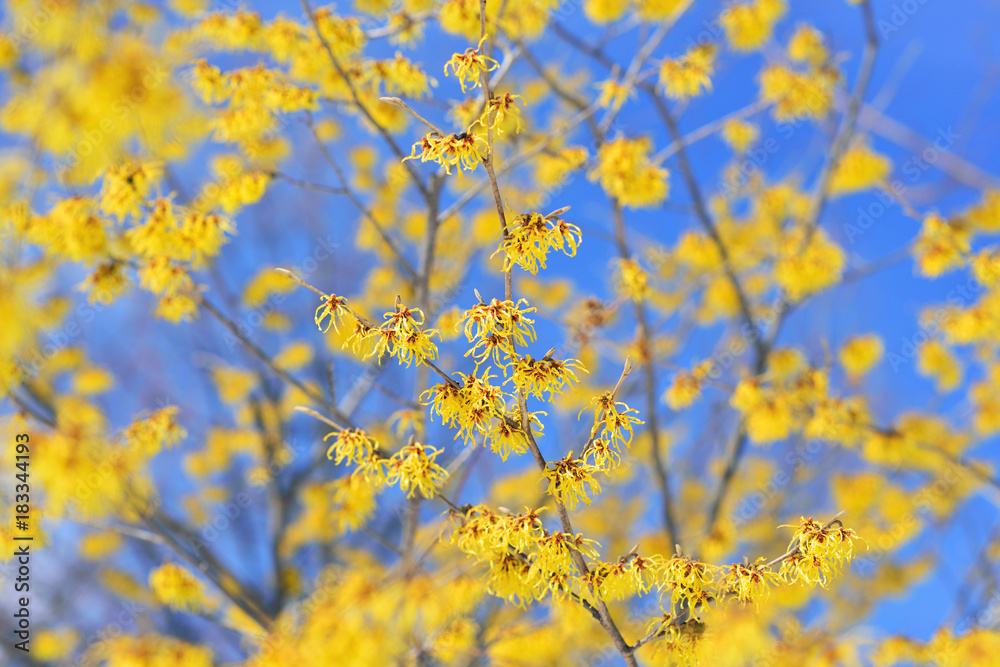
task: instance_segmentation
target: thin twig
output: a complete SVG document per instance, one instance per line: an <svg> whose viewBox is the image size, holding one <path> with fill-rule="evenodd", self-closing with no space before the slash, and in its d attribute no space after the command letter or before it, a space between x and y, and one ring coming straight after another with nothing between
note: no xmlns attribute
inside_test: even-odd
<svg viewBox="0 0 1000 667"><path fill-rule="evenodd" d="M323 34L316 17L309 4L308 0L301 0L302 7L312 24L316 35L319 40L335 70L349 90L352 99L367 121L375 128L399 159L403 160L405 155L389 131L375 119L370 110L362 101L356 86L333 51L329 42ZM414 167L409 162L403 162L411 178L425 200L429 202L430 198L430 191L420 178Z"/></svg>

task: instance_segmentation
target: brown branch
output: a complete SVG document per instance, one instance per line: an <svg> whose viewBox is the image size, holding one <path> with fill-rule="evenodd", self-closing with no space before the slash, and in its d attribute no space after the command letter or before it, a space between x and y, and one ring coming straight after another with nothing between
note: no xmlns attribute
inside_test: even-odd
<svg viewBox="0 0 1000 667"><path fill-rule="evenodd" d="M366 119L378 132L396 155L402 161L405 155L389 131L375 119L369 108L362 101L357 89L332 49L327 39L322 33L317 19L310 6L308 0L301 0L301 4L304 10L312 24L318 38L327 54L330 61L337 73L348 88L353 101ZM411 178L425 200L430 203L430 191L420 178L413 165L407 162L403 162Z"/></svg>
<svg viewBox="0 0 1000 667"><path fill-rule="evenodd" d="M639 345L641 350L645 389L647 430L651 439L651 466L663 499L663 521L668 545L679 542L680 538L675 517L667 463L662 455L659 425L655 367L653 361L653 339L644 302L634 301L634 308L639 327ZM623 211L619 200L612 198L615 228L615 235L620 257L625 261L632 256L628 245Z"/></svg>
<svg viewBox="0 0 1000 667"><path fill-rule="evenodd" d="M870 0L862 0L861 7L866 37L866 42L859 73L845 116L832 145L829 156L819 176L803 247L807 246L812 235L818 227L829 196L829 185L837 165L849 146L855 130L864 95L868 87L873 69L878 48L878 38ZM725 498L745 451L747 438L742 420L732 437L725 468L709 512L706 534L711 534ZM791 300L783 298L774 324L766 341L757 346L757 359L754 370L754 375L759 375L766 367L766 358L776 339L782 325L793 306Z"/></svg>
<svg viewBox="0 0 1000 667"><path fill-rule="evenodd" d="M236 339L240 341L249 352L259 360L281 379L300 390L304 394L321 406L327 406L327 400L321 395L284 370L276 366L271 358L260 348L255 345L246 335L241 332L236 324L222 313L202 295L197 295L198 300L201 307L227 328ZM348 424L351 420L345 415L334 412L335 416Z"/></svg>
<svg viewBox="0 0 1000 667"><path fill-rule="evenodd" d="M417 279L417 273L395 242L376 218L349 186L348 180L344 172L329 150L321 139L309 115L306 115L306 124L312 134L317 145L326 162L334 171L341 186L343 193L355 207L373 226L383 241L395 257L400 266L412 281Z"/></svg>

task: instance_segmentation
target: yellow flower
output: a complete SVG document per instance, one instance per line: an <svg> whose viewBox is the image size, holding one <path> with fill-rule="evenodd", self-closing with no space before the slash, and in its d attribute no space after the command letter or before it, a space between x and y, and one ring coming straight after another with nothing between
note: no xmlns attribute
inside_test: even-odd
<svg viewBox="0 0 1000 667"><path fill-rule="evenodd" d="M281 350L273 359L275 367L285 370L294 370L302 367L311 362L314 356L313 348L309 344L302 341L293 341Z"/></svg>
<svg viewBox="0 0 1000 667"><path fill-rule="evenodd" d="M870 370L882 357L884 350L884 346L881 339L876 334L869 334L848 339L840 350L839 359L849 378L852 382L856 382Z"/></svg>
<svg viewBox="0 0 1000 667"><path fill-rule="evenodd" d="M149 576L150 586L159 601L178 611L200 612L213 610L218 604L206 595L200 582L185 569L175 564L167 563L152 571Z"/></svg>
<svg viewBox="0 0 1000 667"><path fill-rule="evenodd" d="M73 379L73 389L76 393L83 394L97 394L105 392L111 388L114 384L114 378L109 372L102 368L95 366L90 366L81 369L74 374Z"/></svg>
<svg viewBox="0 0 1000 667"><path fill-rule="evenodd" d="M493 255L504 252L504 271L508 271L513 264L517 264L530 273L536 275L540 267L545 268L549 250L560 250L570 257L575 256L577 248L583 239L580 229L556 216L543 217L540 213L532 212L517 216L514 223L508 225L508 236L501 241L497 250Z"/></svg>
<svg viewBox="0 0 1000 667"><path fill-rule="evenodd" d="M155 312L156 316L175 324L184 321L188 321L193 320L198 311L198 301L189 294L183 293L178 294L168 295L163 296L158 300Z"/></svg>
<svg viewBox="0 0 1000 667"><path fill-rule="evenodd" d="M591 494L596 495L601 493L601 487L598 481L593 476L597 468L581 459L574 459L571 451L563 459L548 463L543 473L543 478L548 480L547 494L559 499L565 504L566 508L572 510L581 502L589 505L591 501Z"/></svg>
<svg viewBox="0 0 1000 667"><path fill-rule="evenodd" d="M512 358L511 376L506 382L511 382L519 390L524 390L526 394L542 399L545 392L549 393L547 401L551 402L553 395L563 393L573 383L578 383L579 379L573 371L576 370L587 371L577 359L558 360L548 356L536 360L530 355L518 355Z"/></svg>
<svg viewBox="0 0 1000 667"><path fill-rule="evenodd" d="M788 45L788 55L791 60L806 63L813 67L818 67L823 64L830 58L821 32L812 26L803 23L795 32Z"/></svg>
<svg viewBox="0 0 1000 667"><path fill-rule="evenodd" d="M778 582L778 575L765 565L765 558L758 558L755 562L735 563L725 570L721 583L722 589L730 592L737 601L746 604L752 603L759 608L760 602L769 596L771 586Z"/></svg>
<svg viewBox="0 0 1000 667"><path fill-rule="evenodd" d="M888 158L871 150L865 143L857 143L846 151L838 162L830 179L829 188L830 193L835 195L861 191L868 189L885 182L889 176L892 168L892 163Z"/></svg>
<svg viewBox="0 0 1000 667"><path fill-rule="evenodd" d="M73 629L54 630L44 629L38 631L31 646L33 659L41 663L61 663L72 656L80 639L79 633Z"/></svg>
<svg viewBox="0 0 1000 667"><path fill-rule="evenodd" d="M963 216L972 228L986 232L994 233L1000 231L1000 190L988 189L983 192L981 202L967 209Z"/></svg>
<svg viewBox="0 0 1000 667"><path fill-rule="evenodd" d="M823 230L814 230L807 243L805 236L810 233L800 226L786 235L782 242L779 259L774 264L774 278L792 301L799 301L809 295L827 288L837 283L841 277L845 261L844 251L828 238Z"/></svg>
<svg viewBox="0 0 1000 667"><path fill-rule="evenodd" d="M516 304L509 300L501 301L495 298L489 303L481 302L464 312L464 332L469 342L477 341L471 352L488 342L491 335L497 340L499 349L512 355L515 345L523 347L537 338L533 325L535 320L528 318L527 314L536 311L525 299L520 299ZM484 354L489 354L488 345Z"/></svg>
<svg viewBox="0 0 1000 667"><path fill-rule="evenodd" d="M818 584L824 588L833 576L839 573L842 566L850 563L854 554L854 541L861 538L850 528L844 528L839 520L834 521L832 525L826 526L811 518L807 519L803 517L795 532L786 552L792 554L781 563L778 576L787 583L801 582L810 585Z"/></svg>
<svg viewBox="0 0 1000 667"><path fill-rule="evenodd" d="M607 194L618 199L623 206L634 208L658 206L668 195L667 170L650 162L651 141L646 137L634 140L620 138L605 142L598 151L597 165L587 176L593 181L598 180Z"/></svg>
<svg viewBox="0 0 1000 667"><path fill-rule="evenodd" d="M426 498L433 498L448 479L448 472L434 462L436 457L440 451L433 447L414 442L403 447L390 458L387 465L387 483L391 485L399 484L400 489L407 492L407 497L413 497L418 491Z"/></svg>
<svg viewBox="0 0 1000 667"><path fill-rule="evenodd" d="M624 600L630 597L648 592L652 585L652 578L654 573L653 562L649 559L640 556L636 556L628 560L615 563L602 563L592 566L585 576L585 580L589 586L593 587L598 597L604 600Z"/></svg>
<svg viewBox="0 0 1000 667"><path fill-rule="evenodd" d="M104 532L100 533L89 533L80 539L79 550L81 556L89 560L103 560L118 550L121 546L123 542L121 534L112 532Z"/></svg>
<svg viewBox="0 0 1000 667"><path fill-rule="evenodd" d="M164 447L169 448L181 441L187 434L177 419L180 410L175 406L168 406L149 413L143 413L122 432L121 436L130 448L136 451L142 452L145 456L150 457L161 451Z"/></svg>
<svg viewBox="0 0 1000 667"><path fill-rule="evenodd" d="M988 287L993 288L1000 286L1000 250L994 247L984 249L974 256L972 263L973 272L978 280Z"/></svg>
<svg viewBox="0 0 1000 667"><path fill-rule="evenodd" d="M659 75L660 84L669 98L677 100L682 100L699 95L702 91L711 89L711 76L714 72L715 46L711 44L703 44L692 48L681 57L665 59L660 66Z"/></svg>
<svg viewBox="0 0 1000 667"><path fill-rule="evenodd" d="M469 47L463 54L454 54L444 66L444 74L448 76L448 68L451 67L453 73L458 79L461 85L463 93L467 92L467 83L469 90L481 85L481 76L498 68L499 64L493 59L483 54L483 47L487 36L483 34L476 48Z"/></svg>
<svg viewBox="0 0 1000 667"><path fill-rule="evenodd" d="M720 21L730 45L735 51L752 51L760 49L770 38L775 24L784 14L786 10L784 0L755 0L751 2L743 2L731 5L722 12Z"/></svg>
<svg viewBox="0 0 1000 667"><path fill-rule="evenodd" d="M138 272L141 286L156 294L173 295L191 290L195 284L184 266L163 256L157 256L141 264Z"/></svg>
<svg viewBox="0 0 1000 667"><path fill-rule="evenodd" d="M855 447L870 435L872 425L865 400L861 397L852 397L848 399L837 399L829 398L818 401L813 408L813 414L803 430L804 437L839 443L845 447Z"/></svg>
<svg viewBox="0 0 1000 667"><path fill-rule="evenodd" d="M924 220L923 225L914 247L914 255L921 273L928 277L936 277L946 272L964 265L966 255L970 250L970 231L963 226L959 220L949 221L936 214L930 214Z"/></svg>
<svg viewBox="0 0 1000 667"><path fill-rule="evenodd" d="M777 383L785 383L801 374L806 367L807 363L805 356L800 350L793 348L780 348L772 351L768 356L767 372L770 379Z"/></svg>
<svg viewBox="0 0 1000 667"><path fill-rule="evenodd" d="M690 372L680 372L675 375L670 386L663 397L672 410L680 410L689 406L700 397L704 380L708 377L713 367L713 362L709 360L698 365Z"/></svg>
<svg viewBox="0 0 1000 667"><path fill-rule="evenodd" d="M635 97L635 90L633 86L626 86L617 80L613 78L598 83L597 86L600 92L597 103L602 108L609 108L617 111L629 99Z"/></svg>
<svg viewBox="0 0 1000 667"><path fill-rule="evenodd" d="M773 114L778 121L791 121L804 118L819 119L825 118L833 104L835 87L840 75L835 70L828 68L822 68L806 73L796 71L781 65L771 65L762 71L760 77L760 96L762 100L774 105Z"/></svg>
<svg viewBox="0 0 1000 667"><path fill-rule="evenodd" d="M345 459L350 463L359 464L369 459L373 453L377 453L379 449L378 444L368 436L366 432L359 429L349 429L331 433L324 437L324 441L333 436L334 441L327 451L327 458L339 465Z"/></svg>
<svg viewBox="0 0 1000 667"><path fill-rule="evenodd" d="M648 296L650 291L648 275L635 259L614 259L619 293L637 302L641 302Z"/></svg>
<svg viewBox="0 0 1000 667"><path fill-rule="evenodd" d="M221 400L226 403L235 404L244 400L257 385L260 377L252 371L219 365L212 368L212 376Z"/></svg>
<svg viewBox="0 0 1000 667"><path fill-rule="evenodd" d="M433 81L420 68L397 51L395 58L390 61L379 61L376 66L387 93L394 95L398 93L411 98L420 99L426 95Z"/></svg>
<svg viewBox="0 0 1000 667"><path fill-rule="evenodd" d="M661 21L673 17L674 15L684 11L692 4L690 0L638 0L635 4L637 13L644 19L648 21Z"/></svg>
<svg viewBox="0 0 1000 667"><path fill-rule="evenodd" d="M705 563L694 560L689 557L676 556L660 564L659 575L662 587L670 590L672 605L687 605L694 610L700 604L705 604L715 593L715 586L716 568Z"/></svg>
<svg viewBox="0 0 1000 667"><path fill-rule="evenodd" d="M104 176L100 197L100 207L102 212L108 215L113 215L120 220L129 215L138 218L141 213L141 207L152 192L153 188L162 177L163 172L162 163L156 162L127 162L109 167Z"/></svg>
<svg viewBox="0 0 1000 667"><path fill-rule="evenodd" d="M584 11L588 19L595 24L602 24L611 22L621 18L628 9L629 5L618 0L585 0L584 7Z"/></svg>
<svg viewBox="0 0 1000 667"><path fill-rule="evenodd" d="M520 99L524 104L524 98L519 95L513 95L508 92L501 95L494 95L479 118L476 122L484 128L493 129L499 134L503 133L502 124L509 115L514 120L516 133L520 131L520 110L513 100ZM492 114L493 120L492 126L488 121Z"/></svg>
<svg viewBox="0 0 1000 667"><path fill-rule="evenodd" d="M77 196L61 200L38 224L29 229L29 237L32 241L44 246L49 254L71 260L92 263L106 258L109 250L109 241L106 223L96 213L97 207L93 199Z"/></svg>
<svg viewBox="0 0 1000 667"><path fill-rule="evenodd" d="M494 419L503 419L507 413L504 392L497 386L491 385L489 367L480 377L475 372L471 375L457 374L463 377L463 385L457 386L451 382L438 384L421 394L421 400L431 407L431 412L439 415L443 424L451 428L458 427L455 438L462 436L466 443L477 435L485 435L492 430Z"/></svg>
<svg viewBox="0 0 1000 667"><path fill-rule="evenodd" d="M156 200L144 224L129 229L126 236L134 250L139 254L145 257L151 257L159 255L169 255L172 251L176 241L174 234L179 226L177 217L172 200L168 197L161 197Z"/></svg>
<svg viewBox="0 0 1000 667"><path fill-rule="evenodd" d="M630 445L633 437L633 425L645 423L630 413L638 414L638 410L631 408L626 404L615 400L610 390L602 394L592 398L588 406L581 410L577 418L589 409L594 409L594 422L590 434L591 438L598 437L598 432L602 433L599 437L608 441L609 445L617 447L617 443Z"/></svg>
<svg viewBox="0 0 1000 667"><path fill-rule="evenodd" d="M770 388L762 388L757 380L751 378L742 380L737 386L729 403L744 415L747 433L751 441L759 444L772 442L786 438L791 432L796 423L796 416L789 397Z"/></svg>
<svg viewBox="0 0 1000 667"><path fill-rule="evenodd" d="M724 141L735 153L740 154L744 153L758 138L760 133L759 127L752 123L735 119L727 121L723 126L722 135Z"/></svg>
<svg viewBox="0 0 1000 667"><path fill-rule="evenodd" d="M98 664L102 662L108 667L131 667L142 664L151 665L182 664L188 667L211 667L213 663L213 654L209 648L188 643L170 637L150 633L139 636L129 635L118 635L92 644L85 653L84 664Z"/></svg>
<svg viewBox="0 0 1000 667"><path fill-rule="evenodd" d="M428 134L420 141L414 143L411 151L411 155L404 158L406 160L419 158L422 162L433 161L445 167L446 173L451 174L450 168L455 165L461 170L474 171L482 158L477 148L478 144L487 147L485 139L473 132L466 131L459 134L451 134L443 137L435 133ZM419 146L420 154L416 153Z"/></svg>
<svg viewBox="0 0 1000 667"><path fill-rule="evenodd" d="M332 294L321 296L321 305L316 309L315 322L322 332L327 332L332 325L335 331L339 331L338 326L338 318L342 317L348 311L346 298ZM323 320L330 317L324 329Z"/></svg>
<svg viewBox="0 0 1000 667"><path fill-rule="evenodd" d="M947 347L939 341L932 340L925 343L918 348L917 368L919 373L926 376L932 377L935 381L938 392L946 393L956 388L961 382L963 373L961 364Z"/></svg>

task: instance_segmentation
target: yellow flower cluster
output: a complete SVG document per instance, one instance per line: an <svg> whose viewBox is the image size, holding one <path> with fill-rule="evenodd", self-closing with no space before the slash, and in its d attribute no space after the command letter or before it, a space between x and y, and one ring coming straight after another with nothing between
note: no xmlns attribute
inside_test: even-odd
<svg viewBox="0 0 1000 667"><path fill-rule="evenodd" d="M838 519L825 526L812 518L807 519L803 517L796 528L795 532L786 552L790 555L782 561L778 575L784 582L826 586L832 577L838 574L842 566L852 560L854 552L854 541L860 538L851 528L845 528Z"/></svg>
<svg viewBox="0 0 1000 667"><path fill-rule="evenodd" d="M615 447L619 444L630 445L633 437L633 425L646 423L631 415L639 412L623 402L616 401L613 391L608 391L591 399L590 404L581 411L580 415L590 409L594 411L594 420L590 433L590 439L599 437L607 441L611 446Z"/></svg>
<svg viewBox="0 0 1000 667"><path fill-rule="evenodd" d="M613 78L598 83L599 94L597 104L602 108L609 108L616 111L622 107L629 99L634 98L636 92L634 86L628 85Z"/></svg>
<svg viewBox="0 0 1000 667"><path fill-rule="evenodd" d="M475 132L466 131L459 134L452 134L444 136L432 132L413 144L410 156L403 159L406 160L419 158L421 162L433 161L445 167L446 173L451 174L450 167L455 166L462 170L474 171L482 158L478 146L488 149L487 141ZM420 154L416 153L419 146Z"/></svg>
<svg viewBox="0 0 1000 667"><path fill-rule="evenodd" d="M856 382L874 367L883 356L884 346L882 341L875 333L851 338L844 344L839 353L839 359L851 382Z"/></svg>
<svg viewBox="0 0 1000 667"><path fill-rule="evenodd" d="M316 310L314 320L323 332L328 331L331 326L339 332L338 325L346 314L354 319L354 328L351 335L343 344L345 348L349 346L365 360L375 355L380 360L385 355L397 358L401 364L409 365L414 361L419 365L437 358L438 348L431 340L438 330L423 328L425 314L418 308L409 308L398 301L395 310L385 313L382 325L377 327L370 324L350 309L346 298L331 294L320 294L321 304Z"/></svg>
<svg viewBox="0 0 1000 667"><path fill-rule="evenodd" d="M579 228L554 215L543 216L535 211L517 216L514 224L510 225L507 237L502 239L494 256L498 253L504 253L504 271L508 271L514 263L532 274L537 274L539 267L545 268L549 250L559 250L571 257L575 255L582 238Z"/></svg>
<svg viewBox="0 0 1000 667"><path fill-rule="evenodd" d="M386 478L388 484L393 485L398 483L401 490L406 491L408 497L412 497L419 491L424 498L433 498L448 479L448 472L434 462L441 450L413 441L388 458Z"/></svg>
<svg viewBox="0 0 1000 667"><path fill-rule="evenodd" d="M664 395L665 400L672 410L679 410L689 406L700 397L704 381L708 378L713 369L713 362L709 360L697 365L691 372L681 372L675 375L670 387L666 391Z"/></svg>
<svg viewBox="0 0 1000 667"><path fill-rule="evenodd" d="M174 406L168 406L152 412L134 421L122 431L121 437L129 448L136 448L148 456L153 456L163 449L172 447L186 436L186 432L179 424L177 420L179 409Z"/></svg>
<svg viewBox="0 0 1000 667"><path fill-rule="evenodd" d="M912 249L921 273L928 277L936 277L946 272L963 266L970 250L971 232L961 219L949 220L933 213L924 219L921 231Z"/></svg>
<svg viewBox="0 0 1000 667"><path fill-rule="evenodd" d="M378 446L368 435L365 431L358 429L347 429L330 433L324 437L324 441L333 436L334 441L327 451L327 458L333 460L338 465L346 459L349 463L359 465L369 461L378 450Z"/></svg>
<svg viewBox="0 0 1000 667"><path fill-rule="evenodd" d="M533 321L526 315L537 310L529 305L526 299L520 299L516 304L510 300L501 301L495 298L489 303L481 302L465 312L463 320L464 324L463 330L469 342L475 342L467 354L473 356L481 363L491 357L501 367L507 366L500 359L501 353L506 357L513 357L517 346L523 347L536 338Z"/></svg>
<svg viewBox="0 0 1000 667"><path fill-rule="evenodd" d="M591 501L590 493L595 496L601 493L601 487L594 474L599 469L581 459L574 459L572 450L563 459L553 462L549 462L543 473L543 478L548 480L547 494L560 500L569 509L574 509L581 501L589 505Z"/></svg>
<svg viewBox="0 0 1000 667"><path fill-rule="evenodd" d="M787 49L789 58L794 61L806 63L812 67L819 67L828 61L830 56L826 46L823 34L815 28L807 24L801 24L789 42Z"/></svg>
<svg viewBox="0 0 1000 667"><path fill-rule="evenodd" d="M758 138L760 134L760 130L757 125L743 121L735 120L729 120L724 124L722 132L722 137L728 146L730 146L735 153L740 154L744 153Z"/></svg>
<svg viewBox="0 0 1000 667"><path fill-rule="evenodd" d="M750 51L759 50L770 39L775 24L783 17L787 10L784 0L754 0L750 2L742 2L731 5L724 10L719 19L731 48L737 51Z"/></svg>
<svg viewBox="0 0 1000 667"><path fill-rule="evenodd" d="M806 118L819 120L825 118L833 105L835 89L840 77L836 70L826 66L803 72L795 70L780 64L773 64L764 69L760 76L760 96L763 101L774 105L773 114L778 121L792 121Z"/></svg>
<svg viewBox="0 0 1000 667"><path fill-rule="evenodd" d="M503 134L505 122L509 124L508 117L513 120L515 133L519 132L521 127L521 121L520 110L515 103L515 99L520 99L523 105L524 97L506 92L500 95L494 95L490 101L485 107L481 115L475 123L486 129L493 129L499 134Z"/></svg>
<svg viewBox="0 0 1000 667"><path fill-rule="evenodd" d="M140 217L143 204L150 198L154 188L159 182L163 174L162 162L124 162L110 166L104 175L100 196L100 208L102 212L122 220L129 216L136 218Z"/></svg>
<svg viewBox="0 0 1000 667"><path fill-rule="evenodd" d="M648 558L636 555L630 558L620 560L615 563L602 563L592 566L584 578L588 586L592 586L597 597L605 601L624 600L634 596L646 594L656 583L657 565L659 558Z"/></svg>
<svg viewBox="0 0 1000 667"><path fill-rule="evenodd" d="M494 419L504 420L506 416L505 394L499 386L495 386L490 383L490 375L488 367L482 376L458 374L463 378L462 386L449 382L438 384L423 393L420 398L431 406L431 412L439 415L443 424L451 428L458 428L455 438L462 436L465 442L475 442L476 435L484 435L491 431Z"/></svg>
<svg viewBox="0 0 1000 667"><path fill-rule="evenodd" d="M491 593L521 606L533 600L540 600L550 593L555 597L562 597L578 588L579 573L571 555L575 552L589 558L597 558L597 543L580 535L571 536L559 531L551 532L544 529L539 513L544 509L532 510L525 508L524 514L514 515L510 512L496 514L483 504L451 512L453 527L450 540L458 549L488 565L487 588Z"/></svg>
<svg viewBox="0 0 1000 667"><path fill-rule="evenodd" d="M649 275L635 258L622 258L614 260L615 265L619 292L633 301L641 302L647 298L650 293Z"/></svg>
<svg viewBox="0 0 1000 667"><path fill-rule="evenodd" d="M874 151L866 144L862 142L857 142L848 149L837 163L830 180L829 187L830 193L836 195L862 191L884 183L891 173L892 163L888 158Z"/></svg>
<svg viewBox="0 0 1000 667"><path fill-rule="evenodd" d="M485 55L483 48L487 36L483 34L476 48L469 47L461 54L455 53L444 67L444 72L447 77L449 66L460 83L463 93L467 92L467 89L474 89L481 85L481 77L498 68L499 64L493 59Z"/></svg>
<svg viewBox="0 0 1000 667"><path fill-rule="evenodd" d="M825 369L806 369L787 378L776 379L773 385L765 386L759 378L745 378L737 386L729 403L744 416L748 437L754 443L768 443L786 438L795 430L805 427L813 406L828 397L828 379Z"/></svg>
<svg viewBox="0 0 1000 667"><path fill-rule="evenodd" d="M666 95L672 99L682 100L699 95L702 91L711 89L711 76L714 72L715 46L711 44L703 44L692 48L681 57L665 59L660 66L659 75L660 84L663 88Z"/></svg>
<svg viewBox="0 0 1000 667"><path fill-rule="evenodd" d="M623 206L635 208L656 207L668 196L668 170L650 162L649 153L652 146L650 138L629 139L622 137L607 142L601 145L597 157L597 165L589 172L589 178L593 181L599 181L603 189L609 196L617 199Z"/></svg>
<svg viewBox="0 0 1000 667"><path fill-rule="evenodd" d="M523 391L528 395L541 399L548 392L547 400L551 401L554 395L564 393L571 384L580 382L573 370L587 371L577 359L558 360L548 356L536 360L530 355L525 354L514 357L511 363L511 376L507 381L512 383L519 391Z"/></svg>
<svg viewBox="0 0 1000 667"><path fill-rule="evenodd" d="M209 611L217 607L217 602L207 596L201 583L184 568L172 563L167 563L152 571L149 576L150 586L157 598L172 609L180 611L198 612Z"/></svg>
<svg viewBox="0 0 1000 667"><path fill-rule="evenodd" d="M765 558L759 558L752 562L734 563L723 571L720 581L722 589L731 594L733 599L744 604L753 604L759 608L760 602L766 599L769 595L772 587L779 579L778 574L765 564Z"/></svg>
<svg viewBox="0 0 1000 667"><path fill-rule="evenodd" d="M844 252L838 245L829 239L823 230L817 229L810 232L807 228L797 227L785 235L781 242L779 253L774 265L774 279L781 286L792 301L799 301L808 296L836 284L841 278L845 262Z"/></svg>
<svg viewBox="0 0 1000 667"><path fill-rule="evenodd" d="M209 648L184 642L175 638L149 633L138 636L122 634L94 643L88 650L84 659L88 664L101 664L107 667L133 667L138 664L154 665L182 664L192 667L211 667L213 663L213 653Z"/></svg>
<svg viewBox="0 0 1000 667"><path fill-rule="evenodd" d="M338 464L344 461L357 466L351 475L358 479L363 479L372 491L376 491L384 484L392 486L398 485L410 498L418 492L425 498L433 498L448 479L448 472L434 462L440 451L433 447L412 441L387 458L377 442L361 429L345 429L329 433L323 440L334 439L327 452L327 458Z"/></svg>

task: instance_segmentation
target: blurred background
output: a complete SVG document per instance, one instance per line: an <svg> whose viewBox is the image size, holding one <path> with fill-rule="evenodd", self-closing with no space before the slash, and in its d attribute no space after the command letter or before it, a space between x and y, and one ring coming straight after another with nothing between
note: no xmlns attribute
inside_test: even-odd
<svg viewBox="0 0 1000 667"><path fill-rule="evenodd" d="M842 281L791 310L775 345L798 348L815 367L831 359L831 395L864 395L874 423L891 425L910 412L935 416L969 441L954 455L963 471L975 460L977 482L950 488L944 458L937 473L902 456L898 464L874 463L854 449L796 434L766 445L750 443L722 508L720 535L707 534L704 520L740 416L729 404L731 390L751 361L738 355L690 409L673 411L662 398L676 373L724 353L739 327L738 318L698 319L696 292L688 309L666 305L681 292L666 288L650 302L659 425L680 528L675 540L722 563L780 552L790 533L776 526L850 509L843 521L869 539L870 549L830 587L793 611L802 628L831 627L855 644L865 665L889 636L930 641L942 627L995 629L998 517L991 468L997 461L996 436L976 428L972 387L989 377L996 342L949 346L964 373L946 392L919 366L919 347L942 334L926 320L944 306L970 307L986 292L965 267L931 279L919 273L912 251L923 220L908 213L958 215L998 185L1000 3L984 0L959 3L872 0L879 49L856 131L892 163L891 180L906 206L880 187L832 198L820 218L823 231L846 255ZM148 474L161 511L203 538L214 557L272 612L288 601L273 598L277 569L295 572L290 599L349 547L391 564L408 504L398 489L385 490L364 529L313 534L325 522L302 493L350 473L323 457L327 427L291 408L308 403L250 351L241 336L321 394L331 393L353 419L397 448L421 408L412 404L420 378L411 367L362 361L340 346L345 336L319 332L311 317L318 299L306 289L270 289L261 276L280 266L294 270L323 291L345 295L376 319L411 288L346 197L299 187L294 180L340 187L301 112L281 115L279 133L287 146L261 199L232 214L235 232L215 257L192 272L210 304L239 329L239 336L202 309L190 321L174 323L152 316L158 298L137 287L104 307L76 288L94 269L85 262L57 261L7 228L2 238L6 266L45 259L49 280L40 293L66 299L54 320L30 332L42 357L20 352L18 360L68 363L65 375L41 375L53 397L81 387L65 350L85 350L86 366L104 369L113 384L85 398L103 414L110 433L118 433L143 412L175 405L186 438L151 459ZM802 21L821 31L846 81L828 121L778 122L763 105L745 116L759 127L758 146L740 157L713 131L686 148L693 172L708 199L724 190L726 169L808 190L822 171L861 61L865 30L858 4L792 0L764 49L746 54L730 50L718 18L726 3L696 1L679 17L650 60L681 56L697 42L720 45L710 91L674 106L681 133L690 133L757 102L761 66L782 59L784 46ZM569 205L565 218L583 231L577 256L552 255L537 278L518 273L514 289L538 307L536 357L552 346L586 363L585 389L548 406L541 452L552 461L585 443L590 423L576 416L588 399L615 384L626 354L635 354L636 319L618 300L614 220L607 196L583 166L547 188L529 164L499 178L512 206L529 198L541 213ZM117 622L127 635L151 629L212 647L215 663L242 662L250 653L240 632L162 607L148 591L148 573L169 558L167 546L129 533L132 523L119 515L90 520L47 516L39 486L45 544L32 559L32 617L35 630L74 628L61 640L76 647L55 664L74 664L99 631ZM584 6L570 1L550 10L550 28L526 44L552 77L592 102L610 70L571 44L595 45L623 71L654 28L629 9L615 22L595 23ZM578 518L577 529L624 554L634 542L662 547L662 497L647 460L649 434L639 426L626 468ZM459 212L440 243L451 269L435 286L431 323L444 311L503 294L493 204L486 189ZM461 460L460 502L490 502L502 498L544 499L531 455L500 458L480 446L470 452L434 419L425 440L442 449L441 464ZM700 229L674 153L663 162L670 171L670 194L662 206L626 210L629 243L657 282L686 231ZM65 197L99 191L100 180L68 185L53 177L28 177L30 168L52 175L61 158L18 129L6 112L2 138L5 167L4 205L23 200L24 182L32 179L30 206L42 213ZM462 99L455 80L442 74L442 63L471 44L468 37L444 31L433 18L424 22L423 39L409 46L378 35L368 40L364 57L391 60L400 49L438 82L427 98L410 104L430 121L452 130L448 102ZM396 159L347 103L332 101L314 115L339 127L328 146L368 206L377 207L382 166ZM502 89L526 95L525 131L504 143L505 157L531 146L531 137L578 112L550 91L512 39L500 37L495 57L513 60ZM195 131L184 151L171 159L160 190L186 203L212 178L219 156L233 149ZM123 2L102 4L108 31L132 32L165 52L171 35L199 22L168 3L145 3L142 22ZM673 142L652 105L641 94L626 101L603 136L650 137L654 154ZM31 78L67 55L25 48L19 67L4 70L4 105L43 80ZM875 333L885 346L879 363L852 381L835 360L845 341ZM421 237L404 226L421 204L410 188L398 203L390 229L416 266ZM207 11L255 11L263 21L304 16L297 3L250 2L209 6ZM13 563L2 564L5 664L32 663L10 647ZM269 61L252 49L193 52L225 71ZM48 431L9 398L3 408L5 445L14 433ZM587 298L618 306L597 333L581 337L582 309ZM440 345L440 367L471 372L463 337ZM447 207L486 176L480 171L446 178L441 202ZM639 366L619 396L649 422ZM20 18L46 3L7 2L3 8L6 33L17 36ZM375 35L386 23L385 15L361 13L345 3L336 9ZM598 153L594 137L582 122L567 132L563 143ZM191 68L175 49L166 60L178 87L191 86ZM291 542L276 570L275 511L282 511ZM444 507L427 501L418 509L431 534ZM394 133L403 147L419 140L424 129L412 122ZM46 392L22 389L15 394L44 414ZM782 664L779 657L748 654L746 664ZM120 537L106 554L90 534ZM13 468L4 470L3 499L13 496ZM973 254L994 241L986 233L973 238ZM4 312L5 328L19 327L17 310ZM767 290L754 307L781 303ZM276 419L277 443L261 436ZM412 161L425 179L436 167ZM229 515L240 493L251 500ZM546 615L542 603L526 614Z"/></svg>

